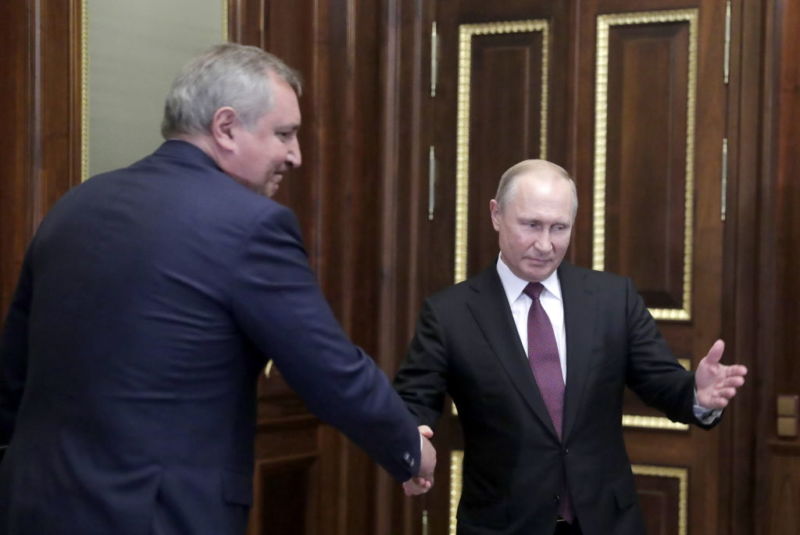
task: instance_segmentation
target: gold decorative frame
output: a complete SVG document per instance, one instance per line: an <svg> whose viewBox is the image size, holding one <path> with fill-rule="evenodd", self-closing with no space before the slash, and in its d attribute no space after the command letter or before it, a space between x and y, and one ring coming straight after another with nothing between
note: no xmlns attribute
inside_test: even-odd
<svg viewBox="0 0 800 535"><path fill-rule="evenodd" d="M678 479L679 485L679 510L678 515L679 535L687 535L688 503L688 469L684 468L667 467L651 465L643 465L633 464L632 469L633 473L637 475L672 478ZM457 525L457 510L462 490L463 451L459 450L451 450L450 469L449 518L449 535L456 535Z"/></svg>
<svg viewBox="0 0 800 535"><path fill-rule="evenodd" d="M81 133L80 176L81 183L89 179L89 102L88 79L89 65L88 42L88 0L81 0L81 64L80 69L81 85L80 90L81 106L80 129Z"/></svg>
<svg viewBox="0 0 800 535"><path fill-rule="evenodd" d="M469 176L469 135L471 78L472 37L476 35L542 32L543 43L542 50L540 138L540 158L546 158L549 51L549 25L546 19L532 19L528 20L466 24L459 25L459 49L456 151L456 213L454 279L456 284L466 278L468 237L467 230Z"/></svg>
<svg viewBox="0 0 800 535"><path fill-rule="evenodd" d="M462 490L463 450L451 450L450 469L450 482L449 505L449 535L456 535L457 525L457 510Z"/></svg>
<svg viewBox="0 0 800 535"><path fill-rule="evenodd" d="M678 422L674 422L665 417L622 414L622 426L628 428L635 428L657 430L678 431L689 432L689 425Z"/></svg>
<svg viewBox="0 0 800 535"><path fill-rule="evenodd" d="M634 464L631 469L635 475L670 478L677 479L679 483L678 522L678 535L687 535L688 531L688 469L650 465L642 465Z"/></svg>
<svg viewBox="0 0 800 535"><path fill-rule="evenodd" d="M691 427L687 424L673 421L663 416L649 416L626 414L622 414L622 423L623 427L630 428L688 432ZM691 370L691 363L690 359L681 358L677 359L680 365L687 370Z"/></svg>
<svg viewBox="0 0 800 535"><path fill-rule="evenodd" d="M89 35L88 0L81 0L81 57L80 76L81 82L80 91L81 105L80 130L81 134L80 175L81 182L86 181L89 177L89 90L88 76L89 70ZM229 41L229 0L220 0L222 7L222 41Z"/></svg>
<svg viewBox="0 0 800 535"><path fill-rule="evenodd" d="M607 137L608 119L609 31L611 26L654 24L685 21L689 23L689 55L688 68L686 153L685 172L686 176L683 284L683 308L651 308L650 312L656 320L687 321L691 319L693 232L695 127L697 72L698 9L689 9L615 14L598 16L597 25L595 129L593 223L593 269L605 270L605 226Z"/></svg>

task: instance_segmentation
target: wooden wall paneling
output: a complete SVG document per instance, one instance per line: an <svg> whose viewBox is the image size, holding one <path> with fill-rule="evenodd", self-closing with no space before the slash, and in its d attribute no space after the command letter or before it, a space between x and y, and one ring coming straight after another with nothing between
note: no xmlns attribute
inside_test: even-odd
<svg viewBox="0 0 800 535"><path fill-rule="evenodd" d="M605 269L633 277L648 307L684 309L684 265L687 252L685 243L687 184L686 180L688 83L690 39L690 25L683 20L660 24L614 25L609 30L608 119L606 202L606 254Z"/></svg>
<svg viewBox="0 0 800 535"><path fill-rule="evenodd" d="M785 297L777 302L780 308L783 328L779 330L779 344L775 362L775 394L800 394L800 366L796 365L800 352L800 330L793 328L800 320L800 270L800 209L800 163L797 152L800 145L800 43L795 33L800 24L800 5L796 2L784 1L777 4L776 14L779 18L780 49L776 55L780 60L777 84L777 136L775 140L776 162L775 168L778 226L778 245L781 251L778 257L778 295Z"/></svg>
<svg viewBox="0 0 800 535"><path fill-rule="evenodd" d="M760 401L764 417L759 430L759 436L767 438L767 444L760 447L759 453L766 453L769 461L760 469L766 473L758 480L756 518L769 518L768 532L779 534L796 532L800 523L800 440L796 437L778 437L776 430L776 397L782 394L800 394L800 371L797 364L800 335L795 327L800 320L800 282L797 275L800 271L800 255L797 250L800 243L800 218L797 207L800 202L800 164L797 160L797 148L800 144L800 46L794 33L800 22L800 6L793 1L777 0L767 2L767 35L773 38L767 41L767 57L771 63L766 75L766 90L769 104L766 128L771 143L765 145L765 158L768 162L770 194L762 205L763 225L770 238L762 256L772 259L765 266L763 283L769 286L769 293L764 297L774 297L773 301L763 301L771 310L768 316L773 322L765 326L764 336L774 336L773 354L767 354L767 361L762 369L765 375L763 395Z"/></svg>
<svg viewBox="0 0 800 535"><path fill-rule="evenodd" d="M729 311L723 315L722 335L726 342L726 361L742 363L748 367L747 386L738 392L734 410L727 411L724 423L729 454L719 468L720 500L731 505L726 514L720 514L719 532L735 535L744 535L761 531L762 525L754 523L754 508L759 470L756 452L760 426L756 423L767 418L759 408L763 363L770 355L773 337L769 335L758 341L756 325L760 323L771 324L773 315L759 306L759 301L770 302L774 296L768 285L759 282L759 265L763 264L768 243L759 236L759 197L770 197L769 188L764 188L763 162L760 155L765 144L763 119L765 107L762 80L765 68L764 25L765 1L732 1L731 55L727 122L728 152L728 190L721 193L727 197L727 211L724 244L726 269L723 274L722 310Z"/></svg>
<svg viewBox="0 0 800 535"><path fill-rule="evenodd" d="M34 43L35 50L33 120L33 184L39 191L34 200L34 218L37 223L57 200L70 188L81 182L81 116L82 12L80 0L40 0L34 3Z"/></svg>
<svg viewBox="0 0 800 535"><path fill-rule="evenodd" d="M228 33L229 41L266 48L263 39L265 38L264 23L266 18L264 11L266 5L265 1L242 0L227 0L228 26Z"/></svg>
<svg viewBox="0 0 800 535"><path fill-rule="evenodd" d="M0 7L0 48L3 52L0 56L0 72L5 73L0 80L0 99L7 104L0 111L0 119L6 127L0 133L0 145L5 147L4 156L0 161L0 260L0 322L3 322L14 292L27 243L32 231L31 200L32 196L30 154L31 147L29 134L32 125L30 112L33 83L32 74L33 51L32 47L33 33L31 14L27 5L21 2L4 2Z"/></svg>
<svg viewBox="0 0 800 535"><path fill-rule="evenodd" d="M642 509L647 534L653 535L662 534L674 534L687 535L689 530L686 521L686 516L688 509L688 491L687 487L688 471L682 468L634 465L633 468L639 501Z"/></svg>
<svg viewBox="0 0 800 535"><path fill-rule="evenodd" d="M0 279L0 302L3 312L3 319L15 287L24 250L44 214L61 195L80 180L80 72L81 60L80 45L81 19L79 0L38 0L29 3L7 2L3 4L3 71L6 75L0 84L0 90L10 104L3 113L10 128L5 131L3 146L9 148L0 171L2 193L0 222L2 265Z"/></svg>
<svg viewBox="0 0 800 535"><path fill-rule="evenodd" d="M323 285L348 335L374 357L379 346L378 313L380 309L381 251L382 183L380 179L380 96L376 89L380 84L380 3L353 0L329 2L328 16L324 18L329 39L324 48L328 56L324 62L325 90L320 95L325 130L320 135L322 165L321 173L326 179L324 195L328 209L322 216L326 232L321 251ZM375 493L379 468L359 449L336 432L336 438L341 444L340 513L343 524L342 533L369 533L380 520L376 515L385 513L385 508L375 509L376 500L385 497L382 492ZM386 369L386 363L377 362Z"/></svg>
<svg viewBox="0 0 800 535"><path fill-rule="evenodd" d="M797 508L800 503L800 448L797 443L787 444L775 442L770 449L769 470L770 474L769 485L769 505L770 513L768 517L759 519L758 523L765 533L772 535L793 535L800 532L800 515Z"/></svg>
<svg viewBox="0 0 800 535"><path fill-rule="evenodd" d="M429 0L382 0L381 24L381 130L381 161L382 199L381 238L382 276L379 329L380 334L378 355L390 377L394 375L406 351L413 332L422 298L421 281L417 264L431 253L423 244L423 238L429 227L441 217L438 195L439 180L434 179L434 211L429 217L429 150L433 137L427 118L431 111L430 83L431 79L430 56L431 25L435 3ZM427 506L426 498L413 499L405 497L398 485L380 471L376 489L376 521L372 532L409 535L421 533L423 512Z"/></svg>

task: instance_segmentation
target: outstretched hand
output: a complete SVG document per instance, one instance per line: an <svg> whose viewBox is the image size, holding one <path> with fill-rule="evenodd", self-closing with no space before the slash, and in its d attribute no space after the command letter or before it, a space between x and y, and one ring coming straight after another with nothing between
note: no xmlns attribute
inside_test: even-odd
<svg viewBox="0 0 800 535"><path fill-rule="evenodd" d="M418 427L422 439L422 446L420 464L420 468L418 475L403 483L403 488L406 495L411 496L423 494L429 491L433 484L433 479L436 462L436 451L430 441L434 434L432 429L425 425Z"/></svg>
<svg viewBox="0 0 800 535"><path fill-rule="evenodd" d="M738 388L744 384L747 368L742 365L722 365L720 360L724 351L724 344L723 340L717 340L712 346L706 356L700 361L695 374L695 382L698 404L707 409L723 409L736 394Z"/></svg>

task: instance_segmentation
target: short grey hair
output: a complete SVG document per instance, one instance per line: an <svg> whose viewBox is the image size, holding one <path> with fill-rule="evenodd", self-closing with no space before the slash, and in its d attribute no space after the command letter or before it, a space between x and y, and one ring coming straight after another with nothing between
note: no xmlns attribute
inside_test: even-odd
<svg viewBox="0 0 800 535"><path fill-rule="evenodd" d="M516 178L524 174L545 171L549 171L554 172L569 182L573 198L572 217L574 221L578 207L578 199L576 185L573 179L564 168L546 160L536 159L524 160L512 166L504 172L500 180L496 194L495 199L498 204L501 211L504 209L513 193Z"/></svg>
<svg viewBox="0 0 800 535"><path fill-rule="evenodd" d="M302 84L299 74L275 56L257 47L228 43L214 46L187 63L173 82L165 101L161 133L165 139L181 135L209 134L213 116L220 108L228 106L234 109L246 128L252 129L260 117L271 108L273 92L268 72L286 81L300 97L302 91Z"/></svg>

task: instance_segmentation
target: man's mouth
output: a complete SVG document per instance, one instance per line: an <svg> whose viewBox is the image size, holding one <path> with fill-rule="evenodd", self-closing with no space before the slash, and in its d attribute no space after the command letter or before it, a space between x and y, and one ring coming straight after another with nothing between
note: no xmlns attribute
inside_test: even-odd
<svg viewBox="0 0 800 535"><path fill-rule="evenodd" d="M527 257L526 258L527 260L534 263L539 264L546 264L552 261L548 258Z"/></svg>

